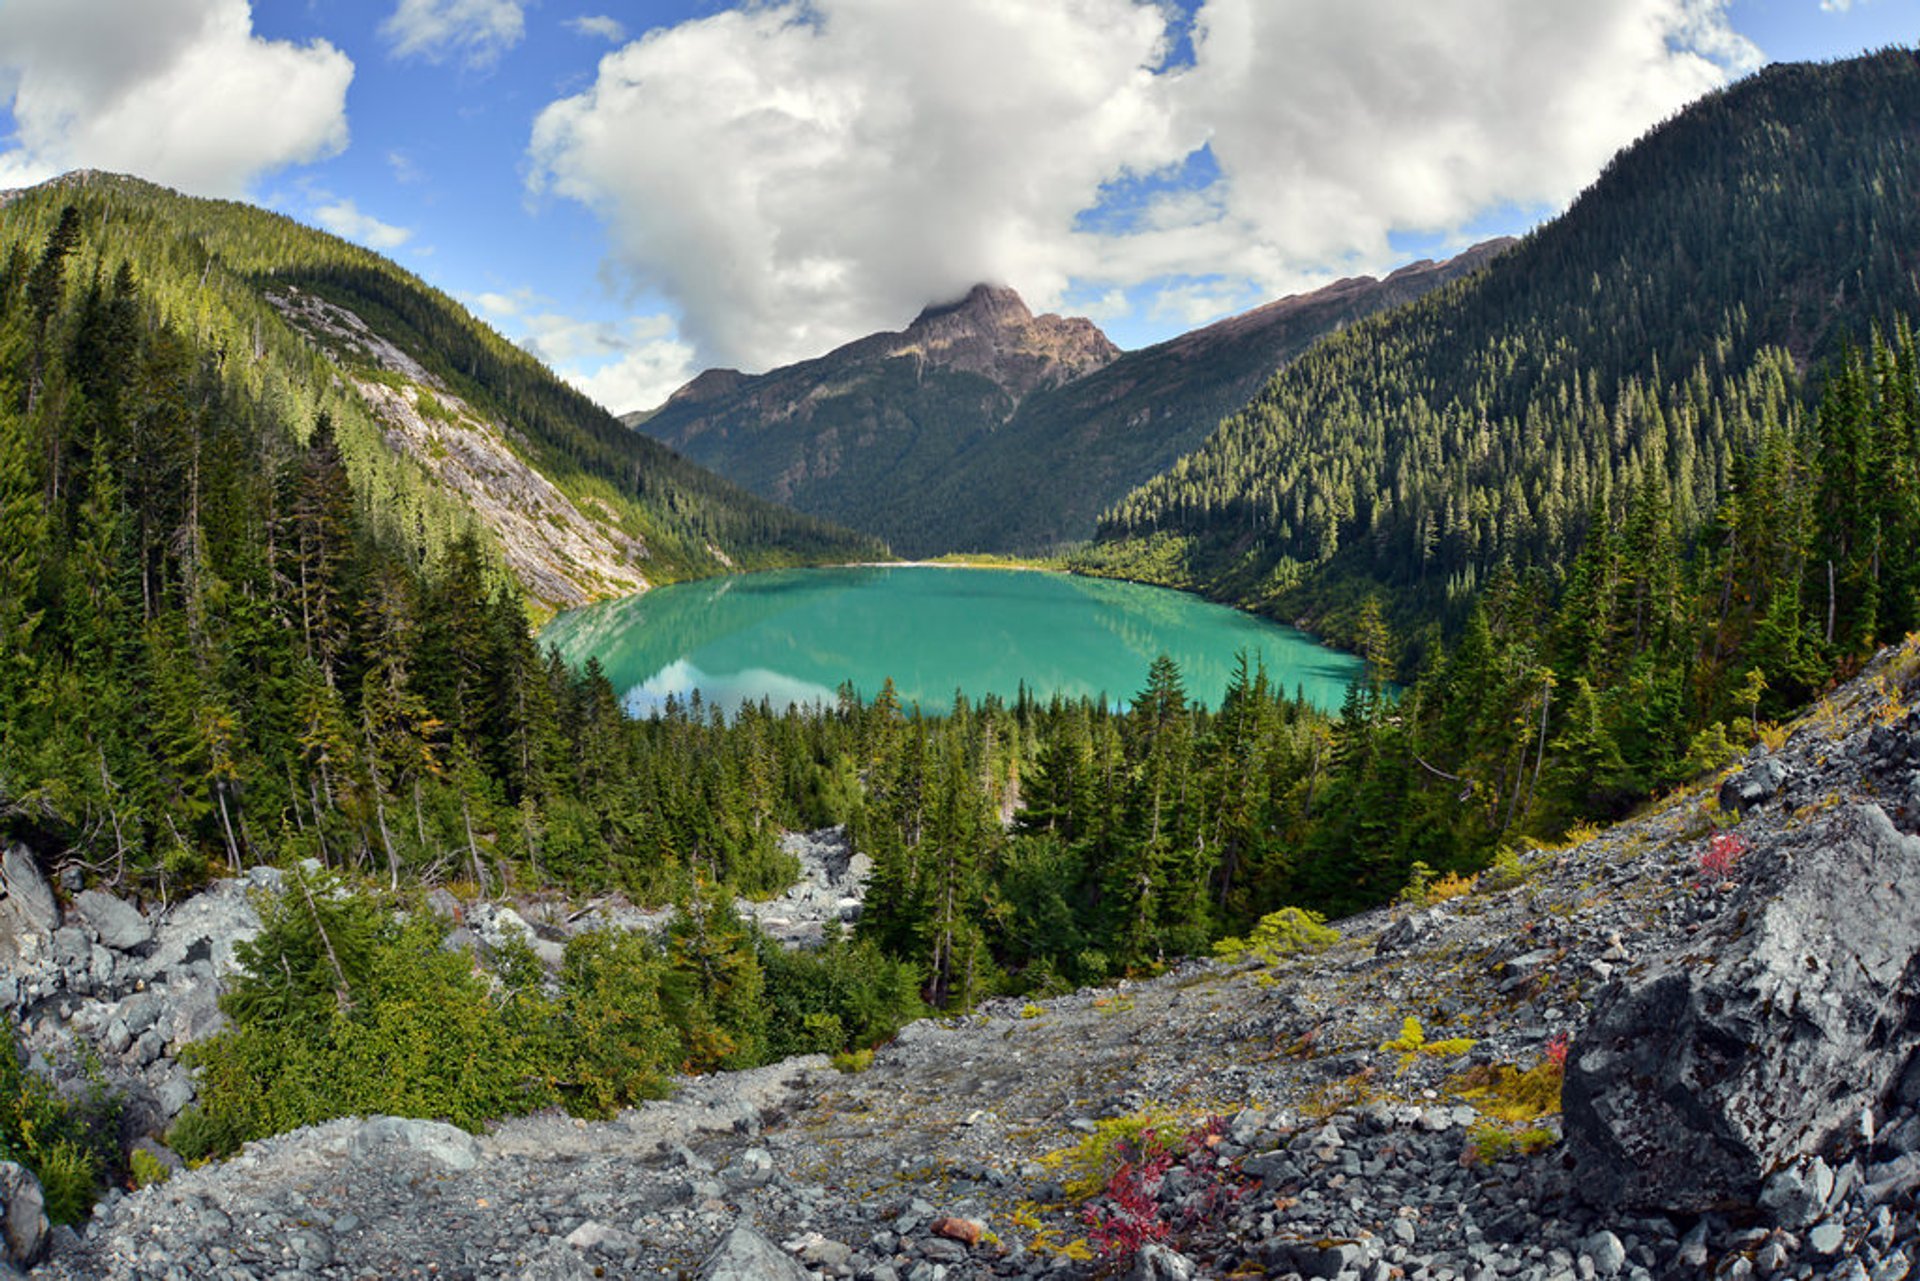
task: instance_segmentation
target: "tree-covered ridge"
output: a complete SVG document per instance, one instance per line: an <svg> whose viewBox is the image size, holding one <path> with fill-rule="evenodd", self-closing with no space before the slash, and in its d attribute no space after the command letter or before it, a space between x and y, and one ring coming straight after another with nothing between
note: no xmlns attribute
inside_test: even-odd
<svg viewBox="0 0 1920 1281"><path fill-rule="evenodd" d="M638 566L648 582L671 581L736 566L754 568L872 555L876 544L758 499L634 434L451 300L375 253L245 204L190 198L131 178L82 173L14 195L0 231L0 255L35 255L68 203L78 210L82 232L68 275L77 283L130 264L143 295L194 350L214 354L226 378L291 424L309 424L322 410L332 418L351 475L371 518L417 558L436 561L473 521L468 501L446 493L415 461L390 448L379 415L354 388L357 375L384 374L373 360L337 367L272 302L295 288L311 291L349 309L500 430L505 441L584 512L606 523L609 542L628 540L645 549Z"/></svg>
<svg viewBox="0 0 1920 1281"><path fill-rule="evenodd" d="M1087 568L1194 586L1295 616L1340 614L1364 583L1387 588L1407 619L1445 610L1456 621L1498 565L1564 574L1588 533L1590 516L1649 484L1667 496L1678 533L1691 537L1732 486L1737 465L1803 393L1794 374L1831 365L1845 343L1914 310L1920 291L1920 63L1912 50L1892 50L1846 63L1774 67L1690 107L1620 155L1570 210L1478 276L1348 330L1289 367L1198 451L1109 510Z"/></svg>

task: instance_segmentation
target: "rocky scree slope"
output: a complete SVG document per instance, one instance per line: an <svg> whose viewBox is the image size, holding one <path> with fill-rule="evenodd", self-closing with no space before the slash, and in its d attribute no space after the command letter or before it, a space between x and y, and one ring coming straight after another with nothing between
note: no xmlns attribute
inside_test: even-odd
<svg viewBox="0 0 1920 1281"><path fill-rule="evenodd" d="M994 1276L1421 1278L1784 1277L1900 1281L1920 1254L1920 1062L1920 898L1920 640L1886 655L1745 761L1605 832L1501 861L1458 897L1377 910L1338 923L1342 939L1321 953L1184 964L1156 980L913 1024L853 1076L811 1059L684 1083L677 1097L593 1126L550 1115L510 1121L477 1138L430 1122L342 1121L253 1145L236 1159L111 1202L82 1233L58 1232L32 1275L51 1278L315 1275L837 1277L924 1280ZM1145 1124L1175 1141L1129 1173L1078 1165ZM1565 1114L1529 1093L1565 1057Z"/></svg>
<svg viewBox="0 0 1920 1281"><path fill-rule="evenodd" d="M498 539L507 565L532 599L549 608L562 609L647 590L648 547L621 527L621 513L605 503L577 504L514 449L507 426L480 413L394 344L381 337L354 312L293 286L265 296L287 322L327 355L368 408L389 449L409 457L449 492L459 495ZM732 564L720 548L708 548L723 564Z"/></svg>

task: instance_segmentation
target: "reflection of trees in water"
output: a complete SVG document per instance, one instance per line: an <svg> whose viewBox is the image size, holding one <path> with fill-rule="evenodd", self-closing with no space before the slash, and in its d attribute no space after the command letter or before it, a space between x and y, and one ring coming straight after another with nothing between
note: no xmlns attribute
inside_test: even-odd
<svg viewBox="0 0 1920 1281"><path fill-rule="evenodd" d="M565 661L576 666L597 655L616 689L639 685L673 662L728 637L766 626L772 619L826 595L834 595L873 580L884 569L857 568L826 570L786 570L724 577L662 587L646 593L559 615L540 636L540 645L557 647Z"/></svg>
<svg viewBox="0 0 1920 1281"><path fill-rule="evenodd" d="M1358 659L1328 649L1298 630L1260 620L1257 627L1248 627L1233 652L1214 657L1180 656L1184 647L1169 638L1190 634L1195 628L1231 625L1209 616L1215 610L1232 615L1235 623L1251 618L1184 593L1117 580L1069 576L1070 584L1098 605L1093 618L1139 660L1140 682L1119 694L1128 699L1144 684L1147 668L1162 651L1175 655L1188 695L1211 706L1217 706L1234 669L1234 654L1242 650L1265 663L1277 686L1290 691L1297 685L1305 688L1309 698L1330 708L1338 705L1347 684L1362 670Z"/></svg>
<svg viewBox="0 0 1920 1281"><path fill-rule="evenodd" d="M903 697L938 715L950 707L956 686L974 700L992 692L1011 699L1020 682L1045 695L1104 697L1122 705L1144 686L1151 661L1163 651L1175 656L1191 698L1217 706L1239 650L1258 656L1281 689L1303 687L1313 702L1335 708L1358 663L1324 649L1299 633L1169 590L1107 580L967 569L865 568L846 570L778 571L682 584L559 617L540 638L577 666L595 655L617 690L632 690L694 661L722 688L702 691L731 705L741 693L739 679L749 670L830 687L848 679L869 699L889 675ZM853 591L892 578L883 590Z"/></svg>

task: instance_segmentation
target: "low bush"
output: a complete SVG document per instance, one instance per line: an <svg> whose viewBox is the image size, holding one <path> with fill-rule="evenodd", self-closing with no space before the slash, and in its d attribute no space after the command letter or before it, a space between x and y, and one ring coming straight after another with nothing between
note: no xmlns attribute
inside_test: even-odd
<svg viewBox="0 0 1920 1281"><path fill-rule="evenodd" d="M0 1046L0 1160L14 1161L32 1171L42 1186L48 1218L56 1224L76 1224L86 1217L105 1180L116 1172L119 1153L115 1142L119 1104L97 1085L80 1098L63 1098L46 1079L28 1070L21 1062L14 1027L9 1023L4 1046Z"/></svg>

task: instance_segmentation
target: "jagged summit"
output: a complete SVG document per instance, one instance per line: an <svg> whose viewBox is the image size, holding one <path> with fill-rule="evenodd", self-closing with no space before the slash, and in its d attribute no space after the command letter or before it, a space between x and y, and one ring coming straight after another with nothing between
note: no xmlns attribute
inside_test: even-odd
<svg viewBox="0 0 1920 1281"><path fill-rule="evenodd" d="M1016 317L1023 322L1032 320L1032 313L1016 290L1008 286L982 282L976 284L964 295L952 301L930 304L921 311L910 327L922 327L946 316L962 313L992 319L1002 315Z"/></svg>

